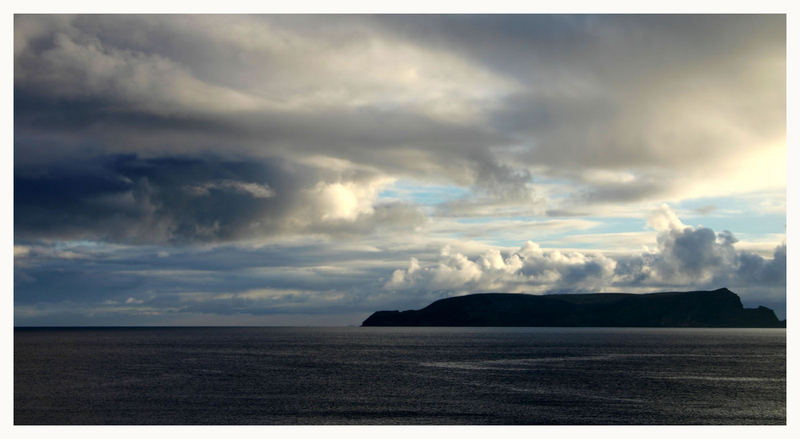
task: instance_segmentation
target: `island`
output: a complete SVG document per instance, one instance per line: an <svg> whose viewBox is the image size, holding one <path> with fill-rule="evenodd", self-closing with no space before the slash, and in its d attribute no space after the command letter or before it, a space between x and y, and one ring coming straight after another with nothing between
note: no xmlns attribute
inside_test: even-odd
<svg viewBox="0 0 800 439"><path fill-rule="evenodd" d="M669 292L641 294L621 293L569 294L533 295L527 294L493 293L465 295L441 299L420 310L396 311L377 311L363 322L361 326L473 326L598 327L747 327L770 328L785 327L785 322L778 319L773 310L762 306L752 309L744 308L739 296L726 288L711 291Z"/></svg>

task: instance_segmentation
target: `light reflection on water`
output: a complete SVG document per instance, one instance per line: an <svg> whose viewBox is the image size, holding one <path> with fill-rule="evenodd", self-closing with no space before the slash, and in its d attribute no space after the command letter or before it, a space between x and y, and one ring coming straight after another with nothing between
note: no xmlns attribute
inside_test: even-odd
<svg viewBox="0 0 800 439"><path fill-rule="evenodd" d="M786 423L786 329L547 328L118 328L110 329L15 329L15 424L628 424L782 424Z"/></svg>

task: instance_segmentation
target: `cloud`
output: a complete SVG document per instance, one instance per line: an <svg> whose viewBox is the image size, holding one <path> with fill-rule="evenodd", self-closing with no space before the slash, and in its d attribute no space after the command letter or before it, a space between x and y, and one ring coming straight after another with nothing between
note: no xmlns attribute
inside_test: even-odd
<svg viewBox="0 0 800 439"><path fill-rule="evenodd" d="M659 232L666 232L675 230L679 231L686 228L671 208L666 204L662 204L658 209L651 211L647 221L649 226Z"/></svg>
<svg viewBox="0 0 800 439"><path fill-rule="evenodd" d="M47 89L50 96L69 99L80 97L112 99L141 110L166 115L191 109L196 112L226 112L258 109L257 99L232 89L201 81L185 68L170 59L154 54L117 47L98 37L85 32L80 28L81 18L58 20L59 26L53 28L39 27L37 32L30 31L17 33L17 50L15 54L15 83L22 88ZM30 16L18 16L14 23L21 28L28 30L34 28L26 22L37 19Z"/></svg>
<svg viewBox="0 0 800 439"><path fill-rule="evenodd" d="M506 152L507 161L534 166L544 175L571 180L576 187L586 184L585 175L597 172L613 172L634 177L631 183L593 181L565 203L586 208L586 203L600 204L741 193L784 185L785 129L785 19L781 16L695 16L688 19L667 15L646 17L627 16L531 18L538 26L524 27L520 17L495 16L475 34L509 25L518 32L503 33L503 51L491 44L464 45L471 55L515 77L527 77L530 88L503 101L505 107L494 114L494 123L518 139L519 148ZM462 38L473 39L465 30L473 18L442 20ZM510 53L536 53L536 57L517 57L510 68L502 62L510 60ZM453 38L446 43L461 47L460 41ZM752 25L757 31L739 32ZM548 50L539 45L553 44Z"/></svg>
<svg viewBox="0 0 800 439"><path fill-rule="evenodd" d="M126 322L143 312L151 313L147 321L167 322L202 313L212 319L224 315L259 315L322 314L338 315L338 324L354 323L341 320L341 316L367 312L386 303L375 291L380 290L379 278L388 270L392 262L401 258L393 247L377 248L350 243L328 243L323 239L309 239L299 242L287 239L282 245L217 245L170 247L155 245L113 245L84 241L30 246L15 257L15 305L24 321L50 316L55 319L79 315L91 320L93 314L115 315Z"/></svg>
<svg viewBox="0 0 800 439"><path fill-rule="evenodd" d="M344 136L359 121L344 117L345 124L323 122L351 114L363 119L371 112L405 115L407 119L444 127L474 122L476 117L488 110L493 101L513 91L515 84L449 52L439 52L395 38L355 17L341 16L331 19L291 16L79 16L54 18L20 15L16 17L15 86L19 91L36 96L88 103L116 112L144 114L180 123L182 119L223 119L245 132L266 126L269 131L290 132L290 139L323 128L330 135Z"/></svg>
<svg viewBox="0 0 800 439"><path fill-rule="evenodd" d="M163 324L204 314L211 321L222 316L263 317L262 324L298 315L339 314L335 324L355 324L377 309L414 309L446 296L482 292L550 293L679 291L727 286L741 295L748 306L765 305L774 307L783 316L786 279L786 245L778 245L770 258L738 249L734 234L687 226L656 233L652 251L608 253L546 249L532 241L511 249L450 239L415 239L413 235L377 234L367 238L339 240L317 236L271 238L267 243L222 243L190 246L126 245L87 241L16 244L14 293L19 322L43 322L42 318L87 319L89 314L115 316L123 322L151 312L146 321ZM316 320L305 316L303 322L314 325Z"/></svg>
<svg viewBox="0 0 800 439"><path fill-rule="evenodd" d="M391 290L416 288L462 292L494 291L539 293L556 289L571 288L582 290L595 288L614 273L615 261L599 254L586 254L578 252L544 251L535 243L529 241L517 250L504 257L499 250L491 249L473 260L458 252L453 253L448 247L443 248L438 263L422 268L415 258L407 270L396 270L384 287Z"/></svg>
<svg viewBox="0 0 800 439"><path fill-rule="evenodd" d="M668 206L664 205L651 214L650 224L658 231L655 250L640 254L621 254L607 255L596 252L546 250L530 240L518 249L504 254L496 249L489 249L484 254L471 258L444 247L437 262L422 265L417 259L412 259L408 268L395 270L383 288L390 290L438 290L452 293L499 292L544 293L551 292L653 291L665 288L682 289L715 288L725 286L733 289L757 287L785 291L785 244L778 245L771 260L747 251L738 251L735 247L737 240L730 231L715 232L707 228L685 226Z"/></svg>
<svg viewBox="0 0 800 439"><path fill-rule="evenodd" d="M335 16L49 16L19 15L15 17L15 161L19 163L97 156L98 152L152 156L214 154L231 159L277 157L294 161L318 155L371 166L387 176L471 187L474 193L469 199L455 200L442 209L461 215L486 216L516 212L588 212L616 203L630 204L715 193L744 193L786 184L775 171L785 155L785 20L780 16ZM568 198L551 197L533 182L538 176L569 181Z"/></svg>
<svg viewBox="0 0 800 439"><path fill-rule="evenodd" d="M275 195L274 191L267 185L255 183L251 183L232 180L221 180L213 182L205 183L201 185L193 186L188 186L187 190L193 194L199 196L209 196L209 190L230 190L248 194L256 198L269 198Z"/></svg>
<svg viewBox="0 0 800 439"><path fill-rule="evenodd" d="M414 207L397 202L386 204L377 202L378 191L391 180L367 172L345 173L291 163L277 159L259 161L234 161L211 157L198 158L166 157L147 159L129 155L105 157L49 168L18 169L15 175L15 235L19 240L45 236L54 239L90 239L132 243L190 243L253 239L278 234L315 233L334 234L371 233L378 228L388 228L411 230L423 220Z"/></svg>
<svg viewBox="0 0 800 439"><path fill-rule="evenodd" d="M226 315L269 315L271 307L291 316L329 307L345 315L387 307L412 307L445 295L482 291L516 292L650 290L723 285L780 303L785 292L785 251L783 230L741 230L734 221L733 233L685 225L666 204L713 197L716 217L750 211L780 216L785 212L785 17L779 15L637 16L501 15L339 16L17 15L14 19L14 167L15 307L26 317L48 309L77 320L81 307L112 319L136 311L145 321L193 321L218 309ZM605 253L582 250L602 239ZM733 209L723 195L746 205ZM644 218L654 232L641 229Z"/></svg>
<svg viewBox="0 0 800 439"><path fill-rule="evenodd" d="M352 182L319 183L313 188L308 191L307 195L314 205L313 209L318 211L318 216L322 221L337 220L354 220L360 215L368 215L374 212L372 204L377 196L378 189L386 183L377 181L366 185L362 185Z"/></svg>

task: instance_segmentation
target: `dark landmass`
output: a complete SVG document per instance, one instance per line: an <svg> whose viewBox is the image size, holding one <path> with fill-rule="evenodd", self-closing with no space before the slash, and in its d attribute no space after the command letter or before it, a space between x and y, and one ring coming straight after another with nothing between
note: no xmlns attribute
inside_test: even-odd
<svg viewBox="0 0 800 439"><path fill-rule="evenodd" d="M772 328L785 327L785 321L779 321L773 310L762 306L754 309L744 308L738 295L725 288L712 291L670 292L643 294L631 294L617 293L538 295L493 293L453 297L439 300L420 310L396 311L377 311L363 322L362 326L526 326L549 327L766 327Z"/></svg>

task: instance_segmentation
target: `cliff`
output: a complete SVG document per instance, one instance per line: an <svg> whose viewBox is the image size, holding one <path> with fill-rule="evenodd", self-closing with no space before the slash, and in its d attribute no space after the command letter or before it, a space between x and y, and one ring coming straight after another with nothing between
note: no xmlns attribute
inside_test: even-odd
<svg viewBox="0 0 800 439"><path fill-rule="evenodd" d="M644 294L619 294L615 293L589 294L532 295L524 294L478 294L454 297L439 300L420 310L375 312L363 322L362 326L507 326L580 327L785 327L772 310L764 307L745 310L738 295L725 288L712 291L672 292Z"/></svg>

